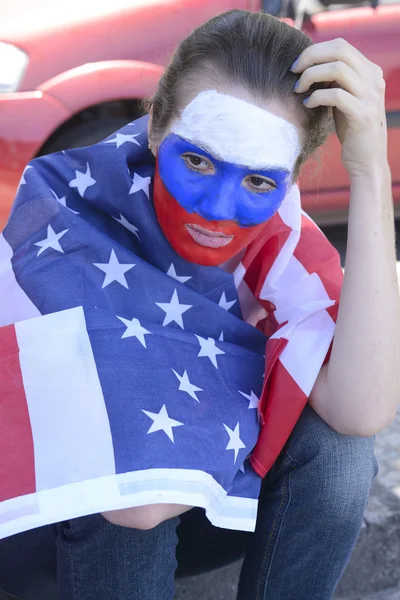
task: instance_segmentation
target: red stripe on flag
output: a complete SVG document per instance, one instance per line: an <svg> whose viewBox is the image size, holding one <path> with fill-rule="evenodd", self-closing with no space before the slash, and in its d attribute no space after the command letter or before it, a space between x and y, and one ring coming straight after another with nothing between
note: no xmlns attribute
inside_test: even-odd
<svg viewBox="0 0 400 600"><path fill-rule="evenodd" d="M264 425L261 429L256 446L251 456L251 465L259 476L264 477L273 465L283 448L298 420L307 402L307 397L289 374L280 361L278 361L269 380L268 401L263 411Z"/></svg>
<svg viewBox="0 0 400 600"><path fill-rule="evenodd" d="M14 326L8 326L0 329L0 501L31 493L36 492L34 457L34 449L29 415L19 360L19 349Z"/></svg>

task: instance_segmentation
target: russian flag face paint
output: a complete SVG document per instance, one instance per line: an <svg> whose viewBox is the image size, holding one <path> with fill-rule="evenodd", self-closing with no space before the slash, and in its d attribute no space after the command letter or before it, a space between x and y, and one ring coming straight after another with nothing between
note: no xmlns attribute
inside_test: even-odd
<svg viewBox="0 0 400 600"><path fill-rule="evenodd" d="M297 128L287 121L248 102L210 90L201 93L184 109L180 118L173 123L171 130L159 147L154 195L154 200L159 222L172 246L187 259L203 264L214 265L220 264L241 250L257 235L266 221L278 210L291 186L293 169L301 149Z"/></svg>

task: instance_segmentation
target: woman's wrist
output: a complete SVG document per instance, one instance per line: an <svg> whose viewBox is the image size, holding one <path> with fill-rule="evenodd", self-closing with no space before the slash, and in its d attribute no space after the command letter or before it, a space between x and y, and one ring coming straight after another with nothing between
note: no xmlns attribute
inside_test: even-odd
<svg viewBox="0 0 400 600"><path fill-rule="evenodd" d="M348 170L348 173L350 181L350 185L361 182L383 182L386 180L391 180L390 166L386 157L375 162L353 170Z"/></svg>
<svg viewBox="0 0 400 600"><path fill-rule="evenodd" d="M385 221L388 217L393 222L393 202L391 186L391 176L390 167L387 160L385 159L380 162L378 162L368 168L366 167L355 172L349 173L350 183L350 215L356 214L358 219L364 220L360 213L360 208L363 212L365 218L371 211L377 216L380 214L386 216ZM354 212L356 206L360 207Z"/></svg>

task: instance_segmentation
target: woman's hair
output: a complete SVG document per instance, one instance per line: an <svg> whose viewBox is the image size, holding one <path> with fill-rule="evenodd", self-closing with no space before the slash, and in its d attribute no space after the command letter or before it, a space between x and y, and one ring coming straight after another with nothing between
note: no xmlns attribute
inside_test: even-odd
<svg viewBox="0 0 400 600"><path fill-rule="evenodd" d="M308 109L302 105L302 100L311 93L301 94L293 94L293 87L299 76L289 70L292 64L305 49L312 44L311 39L298 29L266 13L254 13L243 10L233 10L215 17L194 30L177 48L168 67L160 80L157 91L151 99L145 100L144 105L146 110L153 109L151 141L155 142L161 138L171 119L178 116L184 106L183 102L188 90L198 88L200 80L205 77L217 86L219 82L232 83L241 86L253 94L256 100L277 100L284 103L298 102L304 115L303 125L304 137L302 152L297 162L294 175L296 179L302 165L309 155L325 141L331 125L330 110L324 107ZM314 85L312 90L322 86Z"/></svg>

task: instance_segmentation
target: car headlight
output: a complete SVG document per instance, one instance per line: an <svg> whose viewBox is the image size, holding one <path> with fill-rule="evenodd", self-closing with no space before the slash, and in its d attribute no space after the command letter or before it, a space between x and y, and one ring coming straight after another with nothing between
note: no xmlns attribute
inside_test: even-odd
<svg viewBox="0 0 400 600"><path fill-rule="evenodd" d="M17 91L29 60L27 54L19 48L11 44L3 42L0 42L0 93L7 93Z"/></svg>

